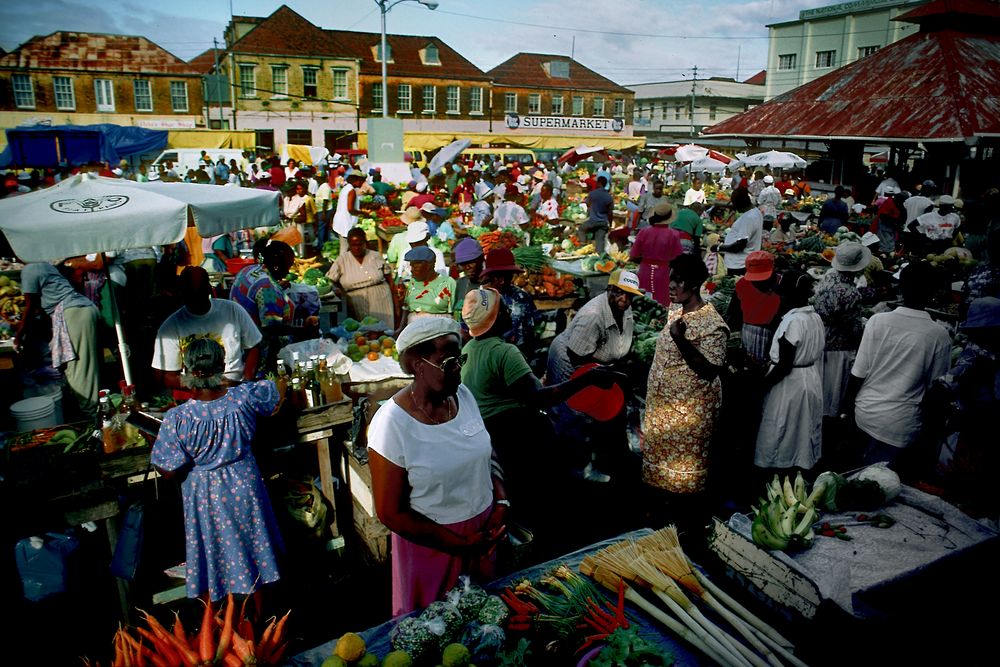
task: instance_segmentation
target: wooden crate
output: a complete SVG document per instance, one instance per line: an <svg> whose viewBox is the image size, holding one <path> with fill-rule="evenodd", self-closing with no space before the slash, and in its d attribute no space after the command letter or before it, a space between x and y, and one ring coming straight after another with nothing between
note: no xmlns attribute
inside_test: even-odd
<svg viewBox="0 0 1000 667"><path fill-rule="evenodd" d="M806 618L813 618L822 600L818 587L812 580L771 556L767 550L763 549L730 528L716 518L708 547L728 566L730 576L771 607L788 617L790 612Z"/></svg>
<svg viewBox="0 0 1000 667"><path fill-rule="evenodd" d="M368 465L360 461L347 451L342 460L342 477L346 482L351 496L353 525L358 536L366 546L369 553L377 562L382 563L386 561L389 555L390 531L377 519L371 487L371 477Z"/></svg>

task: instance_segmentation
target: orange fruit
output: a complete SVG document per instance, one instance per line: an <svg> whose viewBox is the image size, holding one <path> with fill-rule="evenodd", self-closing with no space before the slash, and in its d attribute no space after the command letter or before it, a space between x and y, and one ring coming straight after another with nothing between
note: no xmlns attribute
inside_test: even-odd
<svg viewBox="0 0 1000 667"><path fill-rule="evenodd" d="M362 335L358 335L355 339L355 344L359 347L364 347L368 345L368 340L366 336Z"/></svg>
<svg viewBox="0 0 1000 667"><path fill-rule="evenodd" d="M391 338L385 338L382 343L382 347L386 349L390 349L394 347L395 343L395 341Z"/></svg>
<svg viewBox="0 0 1000 667"><path fill-rule="evenodd" d="M372 351L368 353L366 358L370 361L376 361L380 358L378 352Z"/></svg>
<svg viewBox="0 0 1000 667"><path fill-rule="evenodd" d="M373 341L369 343L369 351L373 352L377 352L381 350L381 346L377 341Z"/></svg>

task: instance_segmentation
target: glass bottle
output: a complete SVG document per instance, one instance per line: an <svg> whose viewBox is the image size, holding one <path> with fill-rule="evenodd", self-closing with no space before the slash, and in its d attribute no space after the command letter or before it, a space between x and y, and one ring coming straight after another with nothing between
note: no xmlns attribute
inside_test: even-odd
<svg viewBox="0 0 1000 667"><path fill-rule="evenodd" d="M305 406L305 402L301 383L301 379L297 376L293 375L291 381L291 393L290 400L295 409L302 410Z"/></svg>
<svg viewBox="0 0 1000 667"><path fill-rule="evenodd" d="M318 383L316 380L312 359L306 362L305 373L305 382L303 386L306 407L311 408L318 407Z"/></svg>
<svg viewBox="0 0 1000 667"><path fill-rule="evenodd" d="M109 455L121 450L120 428L116 424L116 415L107 390L103 390L99 395L99 415L101 422L101 433L103 449L104 453Z"/></svg>
<svg viewBox="0 0 1000 667"><path fill-rule="evenodd" d="M325 401L325 403L335 403L341 401L343 397L342 389L338 378L331 367L329 366L325 355L320 356L319 377Z"/></svg>
<svg viewBox="0 0 1000 667"><path fill-rule="evenodd" d="M280 397L284 398L288 389L289 377L284 362L279 359L276 363L276 377L275 384Z"/></svg>

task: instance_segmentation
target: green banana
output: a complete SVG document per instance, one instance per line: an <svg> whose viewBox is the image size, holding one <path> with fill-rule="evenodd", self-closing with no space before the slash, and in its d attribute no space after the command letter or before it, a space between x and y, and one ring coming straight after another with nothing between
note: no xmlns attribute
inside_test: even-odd
<svg viewBox="0 0 1000 667"><path fill-rule="evenodd" d="M794 521L797 511L797 503L784 510L781 516L781 534L787 536L792 536L795 525Z"/></svg>
<svg viewBox="0 0 1000 667"><path fill-rule="evenodd" d="M754 543L765 548L775 550L784 550L788 545L788 538L782 538L775 535L769 530L762 519L761 514L754 518L752 526L752 535Z"/></svg>
<svg viewBox="0 0 1000 667"><path fill-rule="evenodd" d="M817 481L814 485L812 491L807 498L807 504L814 507L824 496L826 491L827 485L825 481Z"/></svg>
<svg viewBox="0 0 1000 667"><path fill-rule="evenodd" d="M816 516L815 509L810 508L806 510L806 512L798 523L793 529L794 534L801 536L804 536L807 532L811 530L811 526Z"/></svg>
<svg viewBox="0 0 1000 667"><path fill-rule="evenodd" d="M800 470L796 475L793 485L793 491L797 501L801 503L807 499L806 484L801 472Z"/></svg>
<svg viewBox="0 0 1000 667"><path fill-rule="evenodd" d="M788 507L795 505L798 501L796 497L789 477L786 474L781 488L785 505Z"/></svg>

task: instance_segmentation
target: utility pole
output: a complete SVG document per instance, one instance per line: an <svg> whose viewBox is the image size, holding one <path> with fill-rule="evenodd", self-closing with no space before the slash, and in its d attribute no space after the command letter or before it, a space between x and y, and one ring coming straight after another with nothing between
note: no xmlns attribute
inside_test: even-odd
<svg viewBox="0 0 1000 667"><path fill-rule="evenodd" d="M690 127L691 141L693 142L695 138L695 122L694 118L696 98L697 66L693 66L693 71L691 91L690 114Z"/></svg>
<svg viewBox="0 0 1000 667"><path fill-rule="evenodd" d="M214 64L212 80L213 96L215 99L217 106L219 122L220 124L219 129L222 129L222 120L223 116L221 100L221 91L219 85L219 60L217 39L213 37L213 42ZM209 129L212 129L211 114L209 114Z"/></svg>

